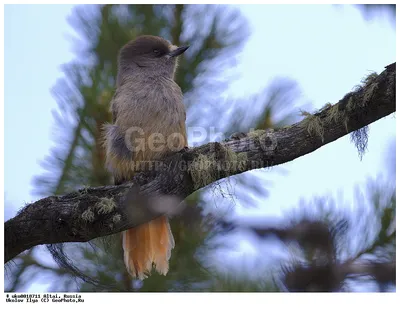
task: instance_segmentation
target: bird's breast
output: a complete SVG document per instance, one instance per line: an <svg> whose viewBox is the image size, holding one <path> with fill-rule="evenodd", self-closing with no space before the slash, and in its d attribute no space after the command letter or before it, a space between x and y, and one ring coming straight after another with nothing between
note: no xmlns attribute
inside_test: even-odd
<svg viewBox="0 0 400 309"><path fill-rule="evenodd" d="M118 120L125 133L125 140L129 142L134 150L134 161L143 160L148 160L161 157L166 153L180 150L187 145L187 141L185 123L186 118L185 107L183 103L183 96L180 88L175 82L166 80L150 80L138 86L129 89L130 96L129 103L124 105L122 113Z"/></svg>

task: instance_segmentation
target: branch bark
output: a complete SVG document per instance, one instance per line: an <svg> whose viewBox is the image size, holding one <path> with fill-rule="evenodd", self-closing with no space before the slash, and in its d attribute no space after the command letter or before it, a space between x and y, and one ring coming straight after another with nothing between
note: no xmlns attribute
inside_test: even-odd
<svg viewBox="0 0 400 309"><path fill-rule="evenodd" d="M117 233L149 221L163 214L172 214L183 199L195 191L221 179L255 169L270 167L294 160L388 115L395 112L396 63L389 65L380 75L372 74L354 91L347 94L336 105L328 105L314 114L307 115L304 120L288 127L275 130L255 131L233 137L222 142L215 142L179 152L161 162L154 162L150 171L138 173L131 182L116 186L107 186L92 188L85 188L67 195L46 197L26 206L13 218L5 222L5 263L22 252L37 245L67 242L85 242L95 238Z"/></svg>

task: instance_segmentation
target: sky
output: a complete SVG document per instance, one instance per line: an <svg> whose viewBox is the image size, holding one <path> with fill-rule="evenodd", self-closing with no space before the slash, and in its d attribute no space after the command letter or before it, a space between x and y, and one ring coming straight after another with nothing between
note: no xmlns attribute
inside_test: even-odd
<svg viewBox="0 0 400 309"><path fill-rule="evenodd" d="M238 7L250 23L251 34L240 56L236 69L242 76L230 86L229 92L234 95L250 94L262 89L276 76L290 77L298 82L305 99L311 103L313 109L318 109L328 102L336 103L367 75L374 71L380 73L385 66L395 61L395 27L384 17L367 21L354 6L306 5L289 6L279 5L242 5ZM32 195L32 177L43 172L39 162L44 159L53 143L51 138L54 127L52 110L57 109L57 105L49 90L62 75L60 65L73 59L72 44L68 38L73 32L66 19L71 13L72 5L5 5L5 189L5 219L12 217L19 208L37 198ZM370 125L368 151L361 161L355 147L346 136L310 154L283 165L288 174L283 175L272 170L268 179L272 180L271 196L257 209L238 208L234 210L238 216L275 216L298 204L300 198L308 199L316 195L343 193L344 199L351 202L354 186L365 182L368 177L376 177L384 167L384 151L395 136L395 117L391 115ZM227 257L231 261L244 259L246 255L257 256L257 250L242 236L238 241L241 249ZM33 291L40 291L46 285L33 285Z"/></svg>
<svg viewBox="0 0 400 309"><path fill-rule="evenodd" d="M51 138L53 126L52 110L56 109L57 105L50 92L51 87L55 84L57 78L62 77L60 65L73 59L74 55L71 51L71 43L66 39L67 35L73 33L66 20L71 13L72 5L5 5L5 12L5 116L5 204L17 209L27 203L35 201L35 197L31 195L32 187L32 177L41 173L42 169L38 163L44 159L53 143ZM8 212L6 208L5 219L13 215L13 211Z"/></svg>
<svg viewBox="0 0 400 309"><path fill-rule="evenodd" d="M256 6L242 5L241 10L250 23L252 34L243 51L237 69L243 77L231 85L232 93L242 93L244 89L249 93L263 89L268 82L277 76L287 77L297 80L305 98L312 106L309 111L321 108L328 102L335 103L360 83L361 79L374 71L380 73L385 66L395 61L396 53L395 28L384 15L367 21L358 9L352 6L313 5L297 5L288 10L286 5L271 5L262 9ZM354 206L354 190L357 185L363 187L367 180L385 173L386 149L395 137L395 117L391 115L370 125L368 149L361 161L356 148L348 135L313 152L283 165L287 173L281 173L271 170L271 175L266 178L272 181L269 198L260 200L260 208L235 207L238 219L249 218L260 221L264 218L281 218L298 206L300 198L309 201L316 196L332 195L341 207ZM260 250L261 243L253 238L245 238L238 234L240 249L223 255L220 260L229 260L235 265L237 261L260 259L264 259L266 250Z"/></svg>
<svg viewBox="0 0 400 309"><path fill-rule="evenodd" d="M246 89L250 92L262 89L268 81L276 76L287 76L297 81L306 100L313 104L309 111L321 108L327 102L335 103L361 82L362 78L374 71L380 73L386 65L395 61L395 28L385 19L374 19L371 23L365 20L359 10L352 6L342 6L320 5L313 6L297 5L288 11L286 6L272 5L262 10L254 6L242 6L242 11L249 20L253 33L244 50L238 70L242 73L241 86L232 84L232 89ZM274 181L274 189L271 194L270 204L290 205L295 204L300 196L311 196L316 193L322 194L340 189L352 188L352 184L362 182L367 175L374 176L382 169L382 151L390 139L395 136L395 118L391 115L370 125L370 136L368 150L361 162L358 154L348 135L312 153L284 165L286 169L290 170L289 177L283 175ZM285 196L286 188L291 188L291 194Z"/></svg>

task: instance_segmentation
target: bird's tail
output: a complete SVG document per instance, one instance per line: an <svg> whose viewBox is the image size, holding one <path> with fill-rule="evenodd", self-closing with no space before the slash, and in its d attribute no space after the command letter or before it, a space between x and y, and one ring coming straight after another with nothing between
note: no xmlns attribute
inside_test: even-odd
<svg viewBox="0 0 400 309"><path fill-rule="evenodd" d="M163 216L149 222L123 232L123 238L124 260L127 269L131 276L142 280L150 274L154 262L156 270L161 274L166 275L169 268L169 259L171 255L171 251L174 247L174 240L167 217Z"/></svg>

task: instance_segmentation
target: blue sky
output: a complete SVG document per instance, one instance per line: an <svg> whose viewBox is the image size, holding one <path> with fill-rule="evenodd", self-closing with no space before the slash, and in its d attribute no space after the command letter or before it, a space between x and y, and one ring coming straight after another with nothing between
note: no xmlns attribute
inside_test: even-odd
<svg viewBox="0 0 400 309"><path fill-rule="evenodd" d="M262 89L268 81L278 75L293 78L299 83L305 99L312 104L309 111L320 108L327 102L337 102L367 75L374 71L380 73L386 65L395 61L395 29L387 20L378 18L368 22L364 19L359 10L352 6L310 5L296 5L289 9L284 5L271 5L260 8L255 6L241 6L242 11L249 20L253 33L244 49L238 69L243 77L232 85L232 92L241 93L244 88L250 93ZM289 172L288 176L274 173L273 188L269 203L283 207L295 205L301 196L310 197L314 195L334 192L340 189L352 191L354 183L362 183L368 175L374 176L381 171L383 162L382 153L390 140L395 137L395 117L391 115L370 125L370 136L368 150L361 162L356 149L350 141L350 137L346 136L312 153L283 165ZM286 194L289 187L292 194Z"/></svg>
<svg viewBox="0 0 400 309"><path fill-rule="evenodd" d="M261 90L268 82L278 75L295 79L299 84L305 99L311 103L310 111L320 108L327 102L335 103L339 100L367 75L374 71L380 73L386 65L395 61L396 53L395 28L385 16L367 21L355 6L309 5L297 5L291 6L279 5L255 6L243 4L240 8L249 21L252 33L242 53L237 70L243 77L232 84L231 92L240 95L245 90L249 93ZM368 178L374 178L381 173L385 174L385 152L389 144L395 137L395 116L391 115L370 125L368 149L361 162L354 144L350 142L350 136L345 136L334 142L282 166L289 174L282 174L271 170L271 175L266 177L272 181L269 199L259 200L262 207L254 208L236 207L235 212L240 217L259 218L281 217L298 205L299 199L309 200L316 196L330 195L339 200L342 206L352 205L355 186L365 184ZM257 249L261 244L257 241L248 242L248 238L237 236L241 239L239 246L240 250L230 252L221 257L236 263L245 260L249 261L266 256L265 251Z"/></svg>
<svg viewBox="0 0 400 309"><path fill-rule="evenodd" d="M305 97L316 109L328 102L336 102L372 71L381 72L387 64L395 61L395 29L387 19L379 17L367 22L358 10L352 6L304 5L291 6L279 5L247 6L241 5L240 9L249 22L252 34L242 52L236 69L242 76L232 84L229 92L234 95L250 94L265 87L276 76L286 76L297 80ZM47 155L52 144L51 135L54 125L51 110L58 108L49 90L62 75L60 65L73 59L72 46L68 38L74 32L65 19L71 14L72 5L6 5L5 10L5 202L5 219L13 216L18 208L36 199L31 193L32 177L42 172L39 162ZM395 119L392 115L371 125L368 151L361 162L355 147L347 136L312 153L284 165L289 174L281 175L272 171L269 177L273 182L270 198L258 209L235 209L238 215L276 215L297 204L300 198L342 192L345 198L351 201L354 185L364 183L368 176L375 177L383 168L383 152L395 134ZM256 253L246 241L241 241L242 250L229 256L233 259L242 259L244 254Z"/></svg>
<svg viewBox="0 0 400 309"><path fill-rule="evenodd" d="M66 20L72 9L73 5L5 5L5 12L5 144L5 203L17 208L21 207L24 203L36 200L30 195L32 177L41 173L42 169L38 164L48 152L52 144L51 135L53 124L51 110L57 108L56 101L51 97L50 89L55 83L56 79L62 76L60 65L73 59L70 42L66 38L67 33L73 33ZM5 217L11 216L12 212L6 211Z"/></svg>

